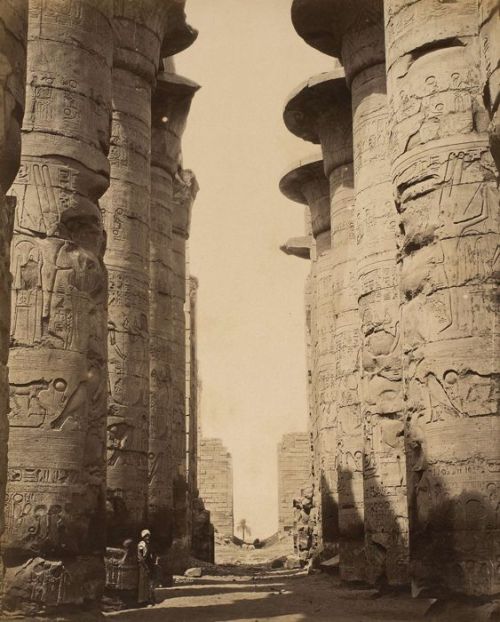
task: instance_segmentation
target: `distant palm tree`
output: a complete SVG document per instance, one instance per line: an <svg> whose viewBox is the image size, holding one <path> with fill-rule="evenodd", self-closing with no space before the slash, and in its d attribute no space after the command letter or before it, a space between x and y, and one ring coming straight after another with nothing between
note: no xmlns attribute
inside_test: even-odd
<svg viewBox="0 0 500 622"><path fill-rule="evenodd" d="M246 518L245 520L244 518L240 520L240 521L237 528L238 531L241 531L242 535L242 539L244 543L245 541L245 537L246 535L250 536L251 534L251 530L247 524Z"/></svg>

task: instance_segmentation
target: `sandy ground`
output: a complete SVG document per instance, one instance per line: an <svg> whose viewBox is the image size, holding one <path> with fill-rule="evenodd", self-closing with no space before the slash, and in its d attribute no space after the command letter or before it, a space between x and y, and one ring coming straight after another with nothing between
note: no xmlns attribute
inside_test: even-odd
<svg viewBox="0 0 500 622"><path fill-rule="evenodd" d="M402 622L423 620L423 616L429 605L428 601L416 600L405 594L378 596L375 591L368 589L355 589L342 586L337 578L323 574L308 576L302 571L293 571L240 568L237 575L219 576L205 576L199 579L188 580L183 578L172 588L157 590L159 598L164 599L160 604L143 609L107 614L111 622L317 622Z"/></svg>

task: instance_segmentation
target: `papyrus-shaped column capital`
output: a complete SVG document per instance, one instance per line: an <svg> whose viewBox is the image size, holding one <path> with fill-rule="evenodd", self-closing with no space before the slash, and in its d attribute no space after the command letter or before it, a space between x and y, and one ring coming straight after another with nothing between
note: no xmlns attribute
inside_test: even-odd
<svg viewBox="0 0 500 622"><path fill-rule="evenodd" d="M286 173L281 179L279 185L281 192L289 199L309 206L311 213L313 238L318 239L323 234L328 232L328 242L330 227L330 205L329 184L324 172L324 161L314 156L306 160L301 161L291 168Z"/></svg>
<svg viewBox="0 0 500 622"><path fill-rule="evenodd" d="M291 93L285 105L283 116L285 124L289 131L302 139L316 144L320 143L322 147L325 173L328 177L335 168L352 162L352 121L351 98L342 68L334 71L323 73L310 78Z"/></svg>
<svg viewBox="0 0 500 622"><path fill-rule="evenodd" d="M186 124L193 96L200 87L194 82L175 73L163 71L159 75L154 93L152 97L151 119L152 127L152 154L151 165L167 170L172 176L176 173L179 163L179 158L181 150L181 140Z"/></svg>
<svg viewBox="0 0 500 622"><path fill-rule="evenodd" d="M289 238L284 244L280 246L280 250L286 254L294 256L303 259L311 259L311 244L312 246L311 236L301 236L297 237Z"/></svg>
<svg viewBox="0 0 500 622"><path fill-rule="evenodd" d="M114 64L115 68L126 70L139 76L151 84L155 81L160 58L172 56L179 53L191 45L196 40L198 32L186 23L186 16L184 10L186 0L114 0L113 8L114 20Z"/></svg>
<svg viewBox="0 0 500 622"><path fill-rule="evenodd" d="M297 33L311 46L328 55L340 59L345 68L347 80L350 83L356 74L371 66L384 62L383 4L382 0L303 0L294 0L292 4L292 22Z"/></svg>

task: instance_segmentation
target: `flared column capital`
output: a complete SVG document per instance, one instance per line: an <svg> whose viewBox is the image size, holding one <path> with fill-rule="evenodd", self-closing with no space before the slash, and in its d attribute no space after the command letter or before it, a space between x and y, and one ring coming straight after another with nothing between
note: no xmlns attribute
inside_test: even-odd
<svg viewBox="0 0 500 622"><path fill-rule="evenodd" d="M186 22L185 5L187 0L170 0L170 7L167 14L167 26L161 49L161 55L164 57L170 57L183 51L192 45L196 40L198 36L198 31Z"/></svg>
<svg viewBox="0 0 500 622"><path fill-rule="evenodd" d="M350 93L347 86L343 69L338 69L332 72L323 73L312 77L303 83L290 94L284 108L283 116L286 127L290 132L303 139L316 144L321 143L326 175L328 176L333 169L340 165L352 162L352 109Z"/></svg>
<svg viewBox="0 0 500 622"><path fill-rule="evenodd" d="M291 12L293 26L298 34L312 47L326 54L339 59L345 67L347 80L350 83L355 75L364 68L384 61L385 55L383 29L383 0L314 0L293 0Z"/></svg>
<svg viewBox="0 0 500 622"><path fill-rule="evenodd" d="M190 46L195 40L198 33L187 24L184 10L185 0L114 0L113 7L114 53L114 64L115 68L127 70L141 77L151 84L155 81L160 58L174 55Z"/></svg>
<svg viewBox="0 0 500 622"><path fill-rule="evenodd" d="M297 237L289 238L284 244L280 246L280 250L286 254L294 256L303 259L311 259L311 249L312 243L311 236L301 236Z"/></svg>
<svg viewBox="0 0 500 622"><path fill-rule="evenodd" d="M174 179L174 203L172 227L174 234L187 240L189 236L192 208L194 201L199 190L199 186L195 174L190 170L180 168Z"/></svg>
<svg viewBox="0 0 500 622"><path fill-rule="evenodd" d="M193 97L200 87L197 83L175 73L163 71L159 74L155 90L152 96L151 112L152 134L152 165L168 170L173 175L177 171L181 149L181 141Z"/></svg>
<svg viewBox="0 0 500 622"><path fill-rule="evenodd" d="M312 234L315 239L322 234L330 230L330 204L329 183L325 175L323 160L314 155L306 160L302 160L289 169L282 177L279 184L280 190L285 196L291 200L308 206L311 212Z"/></svg>

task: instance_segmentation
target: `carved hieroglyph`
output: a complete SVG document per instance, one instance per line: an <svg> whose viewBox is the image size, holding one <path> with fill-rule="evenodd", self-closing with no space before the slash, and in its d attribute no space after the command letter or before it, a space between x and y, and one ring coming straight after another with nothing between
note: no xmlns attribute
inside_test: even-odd
<svg viewBox="0 0 500 622"><path fill-rule="evenodd" d="M168 1L142 0L135 2L114 0L113 112L110 157L111 185L102 202L108 243L105 259L109 275L108 370L109 380L107 482L108 522L108 545L121 545L125 537L136 537L146 518L148 482L149 387L149 308L151 144L151 93L156 77L167 20Z"/></svg>
<svg viewBox="0 0 500 622"><path fill-rule="evenodd" d="M362 0L354 7L347 1L294 0L292 16L297 31L311 45L342 60L352 95L355 219L359 313L361 320L360 366L361 380L358 390L360 399L364 444L359 455L364 456L363 473L364 516L367 565L359 557L357 566L361 574L354 573L352 578L365 578L372 582L382 579L394 584L406 583L408 550L405 466L403 440L401 359L399 333L399 308L396 261L396 212L393 199L387 150L387 109L385 89L384 43L382 5L381 0Z"/></svg>
<svg viewBox="0 0 500 622"><path fill-rule="evenodd" d="M102 567L105 475L104 462L106 414L106 305L107 281L103 261L105 242L98 201L109 184L107 153L109 145L112 43L110 2L99 0L31 0L29 10L26 113L24 118L21 166L12 190L17 199L11 265L13 275L12 294L10 373L10 417L9 462L6 507L6 528L2 545L5 560L4 605L7 609L18 607L33 612L98 600L102 587Z"/></svg>
<svg viewBox="0 0 500 622"><path fill-rule="evenodd" d="M176 74L163 71L159 75L152 103L152 115L151 208L150 267L150 405L148 451L149 472L148 477L148 523L154 534L158 553L171 543L172 536L174 463L172 454L174 398L173 374L172 329L173 245L172 223L174 178L179 167L180 141L185 125L192 97L198 86Z"/></svg>
<svg viewBox="0 0 500 622"><path fill-rule="evenodd" d="M15 202L11 197L6 197L5 192L9 189L18 170L20 161L21 127L24 107L26 76L26 49L28 6L27 0L7 0L0 5L0 62L2 69L0 75L0 95L2 103L0 110L0 291L0 536L3 531L4 523L4 500L7 472L7 453L9 393L7 365L10 323L10 296L11 278L9 269L10 251Z"/></svg>
<svg viewBox="0 0 500 622"><path fill-rule="evenodd" d="M335 367L333 357L334 342L331 238L330 231L330 208L329 185L324 173L323 161L315 157L291 169L280 181L280 190L291 200L308 205L311 213L312 234L315 240L316 256L312 271L311 336L311 356L312 416L310 424L311 438L314 448L313 462L316 499L320 520L320 529L324 542L333 543L337 542L338 522L337 518L338 498L337 474L335 467L335 455L337 427L336 420L336 413L333 409L334 396L333 391Z"/></svg>
<svg viewBox="0 0 500 622"><path fill-rule="evenodd" d="M186 361L185 338L186 321L184 307L186 296L186 244L189 234L192 206L198 191L198 184L192 171L179 169L174 178L172 260L172 308L171 339L173 395L172 442L172 456L174 492L174 536L180 545L187 542L188 533L187 528L186 432L185 402L186 392Z"/></svg>
<svg viewBox="0 0 500 622"><path fill-rule="evenodd" d="M482 79L481 83L484 102L489 112L491 121L489 131L492 154L497 166L497 170L500 171L500 3L496 0L479 0L479 29L481 52Z"/></svg>
<svg viewBox="0 0 500 622"><path fill-rule="evenodd" d="M498 197L494 163L489 149L488 114L484 106L476 0L457 0L450 20L449 6L437 0L406 1L388 0L385 7L388 86L390 109L390 148L394 189L400 216L401 246L402 342L408 429L408 460L412 575L417 585L424 585L442 596L444 589L470 594L494 594L500 589L498 566L499 543L498 502L500 456L498 404L499 359L495 294L499 267Z"/></svg>
<svg viewBox="0 0 500 622"><path fill-rule="evenodd" d="M342 577L346 580L361 579L364 563L363 518L363 428L360 410L360 379L359 358L360 338L356 270L356 239L354 233L354 193L353 189L351 101L342 69L311 78L291 96L285 110L285 121L290 130L302 138L322 145L325 170L330 186L330 206L332 250L332 301L335 367L332 379L332 409L336 422L336 444L328 450L334 454L334 471L338 482L335 502L338 506L338 525L335 540L340 543L340 565Z"/></svg>

